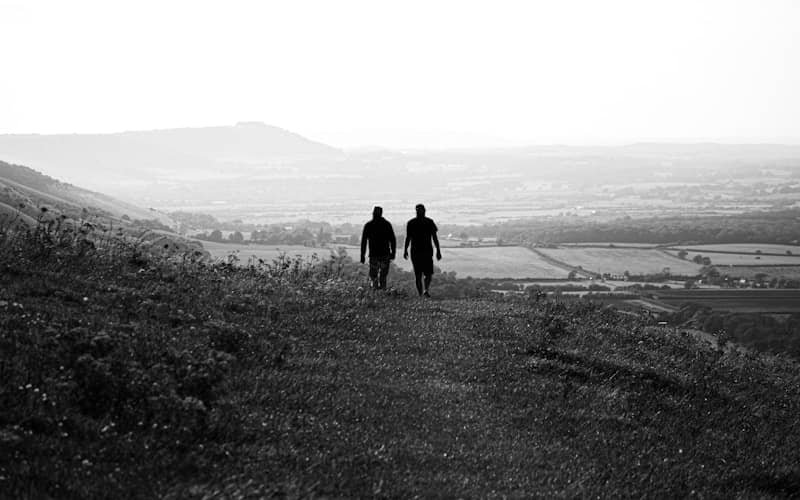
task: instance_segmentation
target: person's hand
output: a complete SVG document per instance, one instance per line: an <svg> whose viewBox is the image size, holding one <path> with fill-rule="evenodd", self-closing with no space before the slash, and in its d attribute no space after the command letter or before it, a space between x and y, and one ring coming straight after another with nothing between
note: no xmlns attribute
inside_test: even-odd
<svg viewBox="0 0 800 500"><path fill-rule="evenodd" d="M442 258L441 252L438 248L436 254L436 259L439 260L443 259Z"/></svg>
<svg viewBox="0 0 800 500"><path fill-rule="evenodd" d="M408 251L405 251L403 257L406 260L408 260Z"/></svg>
<svg viewBox="0 0 800 500"><path fill-rule="evenodd" d="M362 254L360 257L360 263L363 264L365 263L365 256Z"/></svg>

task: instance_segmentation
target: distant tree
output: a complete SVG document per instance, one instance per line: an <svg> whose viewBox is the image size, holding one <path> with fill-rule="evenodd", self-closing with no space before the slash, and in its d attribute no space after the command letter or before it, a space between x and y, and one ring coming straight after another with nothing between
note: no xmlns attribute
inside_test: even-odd
<svg viewBox="0 0 800 500"><path fill-rule="evenodd" d="M790 250L786 250L786 255L792 255L792 251Z"/></svg>
<svg viewBox="0 0 800 500"><path fill-rule="evenodd" d="M576 279L577 275L577 273L575 270L571 270L568 274L568 278L569 280L573 280Z"/></svg>
<svg viewBox="0 0 800 500"><path fill-rule="evenodd" d="M700 254L696 254L691 260L697 264L702 264L703 262L703 258Z"/></svg>
<svg viewBox="0 0 800 500"><path fill-rule="evenodd" d="M688 255L688 251L682 249L682 250L679 251L677 255L680 259L686 259L686 258Z"/></svg>
<svg viewBox="0 0 800 500"><path fill-rule="evenodd" d="M702 263L704 266L708 266L711 265L711 258L706 256L702 258Z"/></svg>
<svg viewBox="0 0 800 500"><path fill-rule="evenodd" d="M694 280L686 280L683 285L685 289L690 289L694 288L695 283Z"/></svg>
<svg viewBox="0 0 800 500"><path fill-rule="evenodd" d="M234 231L234 232L230 234L228 238L230 242L239 243L243 242L244 238L241 232L239 231Z"/></svg>
<svg viewBox="0 0 800 500"><path fill-rule="evenodd" d="M321 245L328 244L331 240L331 234L329 233L324 232L324 227L320 227L319 231L316 237L317 243Z"/></svg>
<svg viewBox="0 0 800 500"><path fill-rule="evenodd" d="M211 241L218 242L222 242L223 238L221 231L219 229L215 229L209 234L208 239Z"/></svg>

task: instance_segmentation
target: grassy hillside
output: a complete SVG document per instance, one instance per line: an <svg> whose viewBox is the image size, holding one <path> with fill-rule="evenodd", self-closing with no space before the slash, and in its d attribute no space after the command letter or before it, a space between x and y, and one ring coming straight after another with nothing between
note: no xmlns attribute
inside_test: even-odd
<svg viewBox="0 0 800 500"><path fill-rule="evenodd" d="M650 325L644 319L579 301L568 303L487 297L464 300L418 300L403 288L379 295L364 289L359 269L342 260L312 267L286 260L252 267L209 265L181 255L152 257L124 240L107 239L103 245L88 244L81 233L64 236L43 230L0 234L0 497L23 498L400 497L657 497L780 498L800 495L800 366L786 359L717 349L694 338Z"/></svg>
<svg viewBox="0 0 800 500"><path fill-rule="evenodd" d="M89 216L101 217L119 223L124 216L128 220L142 219L141 220L155 219L162 224L173 225L173 221L168 216L156 211L143 209L120 200L62 182L30 168L0 161L0 214L25 215L34 220L40 216L40 208L44 206L58 214L62 214L74 219L80 219Z"/></svg>

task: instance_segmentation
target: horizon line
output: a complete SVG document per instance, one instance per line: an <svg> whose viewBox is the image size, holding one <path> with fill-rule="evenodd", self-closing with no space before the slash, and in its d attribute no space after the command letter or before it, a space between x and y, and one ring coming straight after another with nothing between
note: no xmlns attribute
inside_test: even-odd
<svg viewBox="0 0 800 500"><path fill-rule="evenodd" d="M485 136L486 142L471 144L449 144L437 146L401 142L395 145L387 145L372 141L355 144L342 145L316 138L311 134L297 132L291 129L256 120L241 120L233 124L174 126L159 128L126 129L113 131L59 132L0 132L0 136L106 136L130 133L209 129L214 128L271 128L302 137L307 140L345 151L372 150L401 150L424 151L465 150L510 150L537 147L604 147L609 148L642 145L712 145L735 146L785 146L796 147L800 146L800 137L745 137L741 138L729 137L634 137L622 139L618 138L563 138L544 141L530 140L517 140ZM481 136L472 132L446 130L432 131L404 129L401 132L409 132L422 135L429 134L433 137L447 135L464 135Z"/></svg>

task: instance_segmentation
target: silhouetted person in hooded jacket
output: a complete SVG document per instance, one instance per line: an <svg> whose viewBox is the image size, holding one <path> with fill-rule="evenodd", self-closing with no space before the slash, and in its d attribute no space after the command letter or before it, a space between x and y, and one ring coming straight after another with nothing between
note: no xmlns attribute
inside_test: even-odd
<svg viewBox="0 0 800 500"><path fill-rule="evenodd" d="M367 246L369 247L369 275L373 289L381 290L386 288L387 278L391 260L395 259L396 249L396 238L391 223L382 217L382 207L376 206L373 210L373 219L365 224L362 232L360 262L365 264L365 257Z"/></svg>

